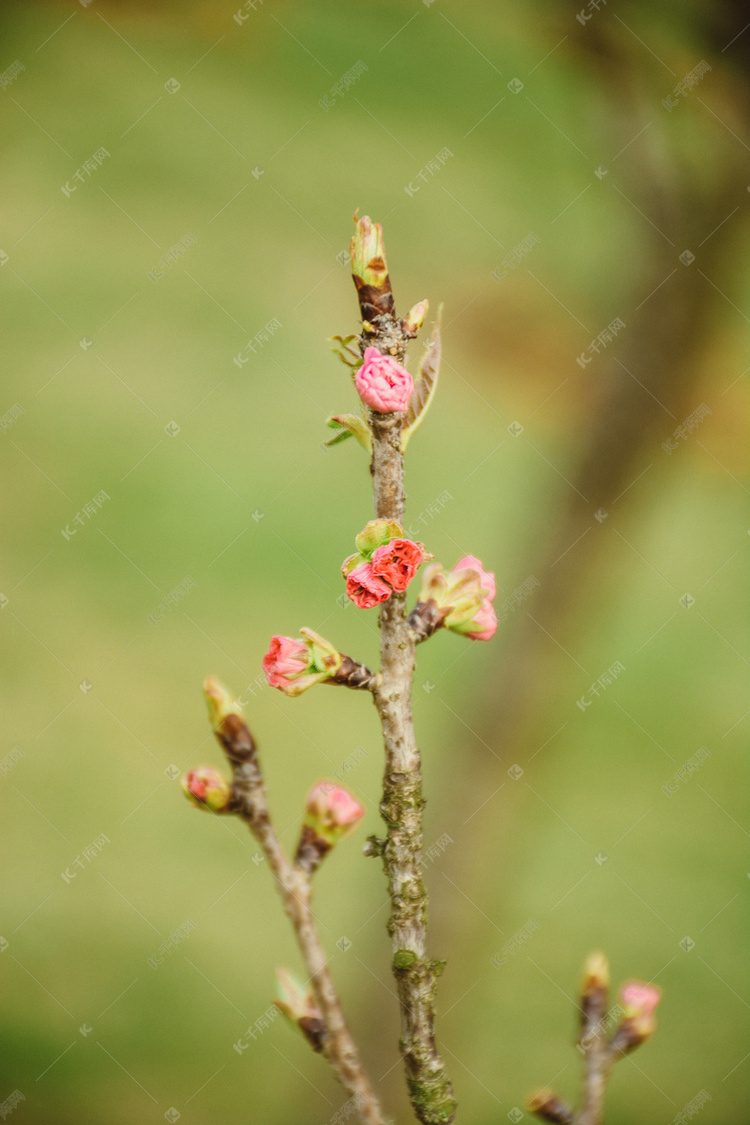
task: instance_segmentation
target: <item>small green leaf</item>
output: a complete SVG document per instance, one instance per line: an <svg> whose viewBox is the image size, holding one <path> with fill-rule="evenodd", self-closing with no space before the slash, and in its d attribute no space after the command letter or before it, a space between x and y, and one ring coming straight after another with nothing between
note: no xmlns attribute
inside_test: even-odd
<svg viewBox="0 0 750 1125"><path fill-rule="evenodd" d="M331 447L344 441L352 436L351 432L341 428L335 435L325 440L324 445L328 447Z"/></svg>
<svg viewBox="0 0 750 1125"><path fill-rule="evenodd" d="M430 406L437 386L441 354L441 338L440 329L443 305L440 304L432 333L420 363L420 375L415 385L415 389L410 400L402 434L402 448L405 450L411 436L421 425Z"/></svg>
<svg viewBox="0 0 750 1125"><path fill-rule="evenodd" d="M329 338L329 340L336 345L330 350L347 366L351 368L358 368L362 363L362 358L358 350L351 346L352 342L356 341L358 338L354 333L346 336L336 335Z"/></svg>
<svg viewBox="0 0 750 1125"><path fill-rule="evenodd" d="M325 446L332 446L341 442L350 436L354 436L367 453L372 453L372 438L369 428L363 419L353 414L343 414L337 416L333 416L327 420L327 425L331 428L339 429L337 433L325 441Z"/></svg>

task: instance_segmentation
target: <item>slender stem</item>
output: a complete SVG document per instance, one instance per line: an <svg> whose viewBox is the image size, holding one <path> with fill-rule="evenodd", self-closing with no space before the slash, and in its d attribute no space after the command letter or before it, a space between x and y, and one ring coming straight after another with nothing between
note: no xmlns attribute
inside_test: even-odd
<svg viewBox="0 0 750 1125"><path fill-rule="evenodd" d="M246 822L262 849L272 871L286 912L292 923L302 956L307 968L314 997L327 1031L325 1052L338 1079L352 1097L362 1121L368 1125L383 1125L383 1114L360 1061L357 1049L346 1022L334 984L327 966L327 956L321 943L311 905L311 883L309 875L291 864L282 849L269 818L263 781L257 759L254 753L248 760L232 763L234 774L233 792L238 803L237 812Z"/></svg>
<svg viewBox="0 0 750 1125"><path fill-rule="evenodd" d="M601 1125L603 1118L605 1091L614 1060L608 1040L607 1023L608 989L604 987L591 991L584 999L582 1011L582 1030L579 1043L584 1056L584 1078L583 1083L584 1103L576 1118L577 1125Z"/></svg>
<svg viewBox="0 0 750 1125"><path fill-rule="evenodd" d="M381 637L381 673L373 694L383 732L385 751L384 794L381 811L387 826L387 840L382 854L391 903L391 915L388 926L393 942L393 969L401 1006L401 1042L410 1096L417 1119L425 1125L447 1125L455 1120L456 1104L444 1064L435 1044L434 1005L436 981L442 966L426 957L427 898L422 869L422 783L420 754L416 744L411 707L411 691L415 659L415 638L406 621L405 594L394 593L381 607L379 622ZM377 517L404 521L403 455L401 448L402 414L381 415L372 413L374 497Z"/></svg>

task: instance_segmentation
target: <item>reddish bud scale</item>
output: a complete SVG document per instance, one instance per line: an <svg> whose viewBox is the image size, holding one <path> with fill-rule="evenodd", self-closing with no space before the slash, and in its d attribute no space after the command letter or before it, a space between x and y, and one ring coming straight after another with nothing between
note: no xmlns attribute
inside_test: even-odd
<svg viewBox="0 0 750 1125"><path fill-rule="evenodd" d="M385 256L381 225L373 222L367 215L359 219L355 217L355 233L351 241L352 276L357 292L363 321L370 322L381 316L393 317L395 310L394 301Z"/></svg>
<svg viewBox="0 0 750 1125"><path fill-rule="evenodd" d="M612 1039L611 1048L614 1053L626 1054L651 1038L656 1030L655 1010L661 998L661 988L634 979L622 985L619 992L619 999L625 1011L625 1016Z"/></svg>
<svg viewBox="0 0 750 1125"><path fill-rule="evenodd" d="M214 731L216 737L230 762L239 764L253 760L256 754L256 743L244 720L236 714L228 714Z"/></svg>
<svg viewBox="0 0 750 1125"><path fill-rule="evenodd" d="M324 1053L327 1039L327 1030L325 1022L320 1018L309 1016L303 1016L298 1021L298 1026L316 1053Z"/></svg>
<svg viewBox="0 0 750 1125"><path fill-rule="evenodd" d="M414 607L408 619L408 624L416 636L416 643L420 643L432 636L435 631L443 626L446 617L450 611L450 608L440 608L434 599L429 599L425 602L418 601Z"/></svg>
<svg viewBox="0 0 750 1125"><path fill-rule="evenodd" d="M354 689L373 690L376 676L369 668L355 661L347 655L342 654L342 660L340 670L325 682L330 684L346 686Z"/></svg>
<svg viewBox="0 0 750 1125"><path fill-rule="evenodd" d="M570 1106L550 1091L543 1090L533 1095L527 1103L528 1110L543 1120L554 1123L554 1125L573 1125L575 1118L574 1113Z"/></svg>
<svg viewBox="0 0 750 1125"><path fill-rule="evenodd" d="M325 840L308 824L302 824L300 838L294 858L295 865L310 875L315 872L333 845Z"/></svg>

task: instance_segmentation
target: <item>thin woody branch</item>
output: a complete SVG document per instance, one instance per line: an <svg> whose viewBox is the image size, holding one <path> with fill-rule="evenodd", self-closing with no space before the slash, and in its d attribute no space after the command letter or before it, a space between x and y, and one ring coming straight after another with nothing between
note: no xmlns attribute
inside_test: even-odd
<svg viewBox="0 0 750 1125"><path fill-rule="evenodd" d="M318 1028L318 1046L329 1060L338 1079L354 1100L361 1119L367 1125L383 1125L383 1115L360 1060L327 965L328 958L320 940L311 906L311 872L315 869L304 864L291 864L282 849L269 817L264 784L254 740L237 709L223 715L215 726L215 733L232 767L233 778L229 808L243 819L258 842L271 868L286 913L292 924L303 959L309 974L312 991L325 1027L325 1035L322 1042Z"/></svg>
<svg viewBox="0 0 750 1125"><path fill-rule="evenodd" d="M628 981L620 988L618 1005L609 1011L609 972L607 959L603 953L594 953L588 958L581 984L580 1029L577 1047L583 1056L584 1065L583 1086L583 1104L577 1113L549 1090L538 1091L527 1101L527 1109L543 1120L561 1125L602 1125L606 1087L614 1064L627 1053L644 1043L653 1035L656 1025L654 1012L661 996L660 990L655 986L638 981ZM610 1038L611 1027L619 1018L619 1024Z"/></svg>
<svg viewBox="0 0 750 1125"><path fill-rule="evenodd" d="M588 960L582 984L581 997L581 1031L578 1045L584 1056L584 1104L577 1118L578 1125L600 1125L603 1118L604 1098L606 1087L614 1060L608 1041L607 1017L609 1002L609 976L606 958L600 954L594 954Z"/></svg>

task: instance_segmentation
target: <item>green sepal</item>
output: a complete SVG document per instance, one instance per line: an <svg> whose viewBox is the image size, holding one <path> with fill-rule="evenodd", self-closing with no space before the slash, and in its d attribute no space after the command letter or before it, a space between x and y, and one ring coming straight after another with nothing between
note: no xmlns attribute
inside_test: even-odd
<svg viewBox="0 0 750 1125"><path fill-rule="evenodd" d="M394 538L399 538L403 536L403 529L397 521L384 519L377 519L368 522L365 527L357 536L355 541L358 551L368 559L377 548L388 543Z"/></svg>
<svg viewBox="0 0 750 1125"><path fill-rule="evenodd" d="M356 569L370 560L358 552L347 557L342 564L341 570L342 574L345 579Z"/></svg>

